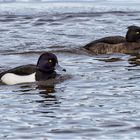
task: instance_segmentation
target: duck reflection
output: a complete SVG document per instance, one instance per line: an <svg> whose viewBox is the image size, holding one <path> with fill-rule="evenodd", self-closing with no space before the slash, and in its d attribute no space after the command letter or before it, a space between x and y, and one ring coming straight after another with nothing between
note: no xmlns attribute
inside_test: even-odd
<svg viewBox="0 0 140 140"><path fill-rule="evenodd" d="M131 66L136 67L136 66L140 66L140 54L138 53L134 53L136 54L131 54L131 56L128 60L129 64L131 64Z"/></svg>
<svg viewBox="0 0 140 140"><path fill-rule="evenodd" d="M39 95L44 98L41 100L39 100L36 102L43 103L43 106L48 106L56 104L59 104L60 103L57 98L55 94L57 92L55 88L55 85L43 85L45 84L41 85L43 84L37 84L39 85L35 88L38 89L39 89Z"/></svg>
<svg viewBox="0 0 140 140"><path fill-rule="evenodd" d="M112 57L114 58L107 58L97 59L98 61L109 62L113 62L122 61L122 59L120 58L116 58Z"/></svg>
<svg viewBox="0 0 140 140"><path fill-rule="evenodd" d="M55 85L38 85L36 88L40 90L44 90L39 93L42 93L48 94L55 93L56 92L55 87Z"/></svg>
<svg viewBox="0 0 140 140"><path fill-rule="evenodd" d="M126 60L125 58L126 62L127 60L130 65L129 67L133 67L140 66L140 53L131 53L133 54L129 54L129 56L127 58ZM105 56L101 57L103 58L99 57L101 58L96 58L96 60L106 62L115 62L124 61L124 57L123 59L124 54L123 56L121 55L107 55Z"/></svg>
<svg viewBox="0 0 140 140"><path fill-rule="evenodd" d="M55 113L55 109L56 111L58 107L59 108L61 102L59 101L58 94L57 95L55 94L59 92L58 91L56 88L56 84L46 84L45 82L41 83L39 81L39 83L25 84L21 86L20 87L21 90L15 91L17 92L21 92L24 96L24 98L26 98L31 102L29 103L34 103L38 106L37 107L33 109L35 110L32 112L39 114L44 117L50 117L52 118L56 116L52 115ZM16 86L18 86L17 84Z"/></svg>
<svg viewBox="0 0 140 140"><path fill-rule="evenodd" d="M16 91L13 92L22 92L22 94L32 96L27 98L33 98L35 99L34 101L41 104L42 108L43 107L54 105L60 104L60 102L59 102L57 97L56 97L55 93L58 92L55 87L57 85L55 84L46 84L43 82L44 83L40 82L42 83L27 84L29 85L25 84L21 86L20 85L20 90ZM31 97L33 96L37 96L37 100L36 98L35 100L36 97ZM39 94L40 97L38 97Z"/></svg>

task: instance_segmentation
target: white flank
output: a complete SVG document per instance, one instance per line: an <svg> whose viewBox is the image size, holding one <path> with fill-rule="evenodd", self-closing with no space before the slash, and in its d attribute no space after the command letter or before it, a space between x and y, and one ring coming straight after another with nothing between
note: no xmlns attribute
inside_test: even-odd
<svg viewBox="0 0 140 140"><path fill-rule="evenodd" d="M26 83L35 82L35 73L25 76L22 76L11 73L8 73L6 74L1 77L1 81L6 84L9 85L13 85L22 83Z"/></svg>

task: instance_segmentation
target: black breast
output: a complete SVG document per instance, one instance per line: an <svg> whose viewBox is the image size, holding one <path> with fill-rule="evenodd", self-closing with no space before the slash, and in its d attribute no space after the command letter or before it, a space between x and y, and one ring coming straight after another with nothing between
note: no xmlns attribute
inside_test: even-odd
<svg viewBox="0 0 140 140"><path fill-rule="evenodd" d="M57 78L55 77L59 75L54 71L52 71L48 72L48 73L37 70L35 76L36 81L45 81L49 79L52 79Z"/></svg>

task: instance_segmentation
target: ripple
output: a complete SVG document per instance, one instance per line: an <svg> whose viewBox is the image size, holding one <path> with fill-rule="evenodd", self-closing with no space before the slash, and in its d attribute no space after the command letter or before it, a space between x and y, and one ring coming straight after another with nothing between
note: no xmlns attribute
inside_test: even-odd
<svg viewBox="0 0 140 140"><path fill-rule="evenodd" d="M20 65L29 64L36 64L38 58L40 54L46 51L51 52L56 54L60 63L67 69L67 74L62 76L60 80L8 86L1 83L0 94L0 102L1 106L0 111L0 139L34 139L38 140L47 139L71 139L82 140L97 139L118 140L139 139L139 109L140 77L139 73L140 69L140 54L125 54L91 55L80 47L95 39L112 35L125 35L127 26L134 25L139 25L139 5L133 3L123 2L108 2L103 1L85 2L53 3L49 2L39 3L1 3L0 8L0 23L1 27L0 42L0 59L1 61L0 72Z"/></svg>

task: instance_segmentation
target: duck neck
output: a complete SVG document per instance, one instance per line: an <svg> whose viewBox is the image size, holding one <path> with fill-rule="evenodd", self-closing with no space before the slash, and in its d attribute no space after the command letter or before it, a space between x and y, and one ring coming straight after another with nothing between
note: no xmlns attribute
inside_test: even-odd
<svg viewBox="0 0 140 140"><path fill-rule="evenodd" d="M130 35L129 31L130 33L129 29L126 34L126 41L129 42L134 42L133 39L134 38Z"/></svg>
<svg viewBox="0 0 140 140"><path fill-rule="evenodd" d="M55 78L57 74L56 73L54 70L46 72L38 70L36 70L36 74L35 75L36 81L43 81L53 78Z"/></svg>

